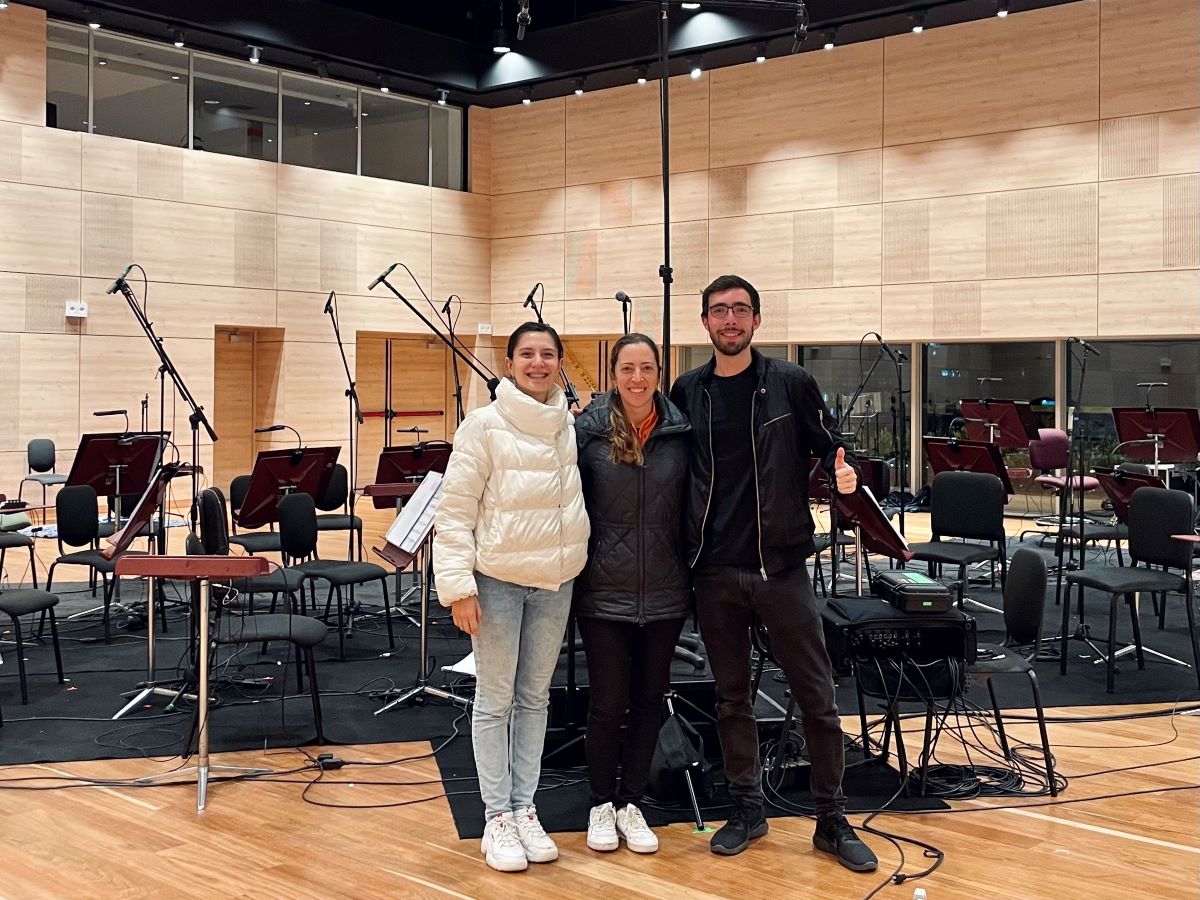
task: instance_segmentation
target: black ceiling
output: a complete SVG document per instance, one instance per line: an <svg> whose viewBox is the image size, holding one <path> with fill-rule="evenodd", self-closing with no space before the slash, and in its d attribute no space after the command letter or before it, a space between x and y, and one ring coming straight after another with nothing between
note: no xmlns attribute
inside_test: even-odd
<svg viewBox="0 0 1200 900"><path fill-rule="evenodd" d="M263 63L312 73L324 62L330 77L371 85L385 76L393 89L423 96L447 88L452 103L503 106L519 102L528 89L535 99L569 93L576 78L586 76L589 90L630 83L638 66L648 66L651 78L657 75L659 0L528 0L532 21L522 42L515 39L518 0L342 0L208 0L186 3L175 0L22 0L46 10L54 18L82 22L88 11L99 11L106 29L168 41L173 29L183 29L189 47L243 58L247 45L261 46ZM697 12L683 10L678 0L670 0L670 73L679 74L700 54L705 68L744 63L754 56L754 47L765 45L767 57L792 52L796 19L795 0L710 0ZM998 0L807 0L810 35L801 50L819 49L830 29L836 27L838 44L872 40L909 30L916 14L924 14L927 29L996 15ZM501 9L513 52L500 56L492 51L492 31L501 24ZM1013 13L1080 0L1011 0Z"/></svg>

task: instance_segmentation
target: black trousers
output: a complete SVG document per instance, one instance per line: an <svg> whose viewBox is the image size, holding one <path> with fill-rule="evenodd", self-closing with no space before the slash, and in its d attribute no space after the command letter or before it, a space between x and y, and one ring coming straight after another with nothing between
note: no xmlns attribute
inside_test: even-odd
<svg viewBox="0 0 1200 900"><path fill-rule="evenodd" d="M685 620L679 619L652 622L644 625L581 617L577 620L586 654L590 688L590 701L585 742L592 806L610 802L617 806L642 801L662 719L663 697L669 686L672 655ZM628 709L625 739L621 741L621 726ZM618 789L618 763L622 772Z"/></svg>
<svg viewBox="0 0 1200 900"><path fill-rule="evenodd" d="M842 812L846 806L841 786L844 769L843 737L836 707L832 670L824 642L822 621L806 565L764 580L756 569L727 566L711 567L696 572L694 578L700 627L716 684L718 727L729 791L736 804L751 806L763 805L758 734L751 693L750 630L754 615L763 621L769 633L772 656L784 673L800 712L811 765L811 786L818 818Z"/></svg>

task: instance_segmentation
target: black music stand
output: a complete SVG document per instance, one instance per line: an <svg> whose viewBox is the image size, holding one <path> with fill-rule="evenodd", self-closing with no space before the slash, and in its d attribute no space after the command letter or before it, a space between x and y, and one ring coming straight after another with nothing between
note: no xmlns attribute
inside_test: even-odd
<svg viewBox="0 0 1200 900"><path fill-rule="evenodd" d="M1094 468L1092 472L1112 504L1114 517L1121 523L1127 523L1128 508L1134 492L1141 487L1167 488L1165 482L1157 475L1126 471L1119 469L1104 467Z"/></svg>
<svg viewBox="0 0 1200 900"><path fill-rule="evenodd" d="M70 486L83 485L91 486L99 497L115 497L116 522L113 530L120 529L121 512L120 507L121 497L145 492L159 463L168 436L168 432L131 432L86 434L81 437L66 484Z"/></svg>
<svg viewBox="0 0 1200 900"><path fill-rule="evenodd" d="M855 586L856 596L863 596L863 568L866 564L864 550L905 562L911 560L913 555L905 539L883 512L869 487L863 486L852 494L844 494L834 491L832 504L836 509L839 520L853 527L855 538ZM837 598L838 564L835 555L832 584L832 595Z"/></svg>
<svg viewBox="0 0 1200 900"><path fill-rule="evenodd" d="M1154 474L1166 471L1165 486L1170 488L1170 470L1175 463L1196 461L1200 446L1200 412L1193 408L1114 407L1112 411L1119 442L1118 447L1129 447L1124 453L1129 459L1149 463Z"/></svg>
<svg viewBox="0 0 1200 900"><path fill-rule="evenodd" d="M935 475L945 471L968 471L995 475L1003 484L1007 502L1015 492L1001 455L1000 444L983 441L939 437L926 435L922 440L932 470Z"/></svg>
<svg viewBox="0 0 1200 900"><path fill-rule="evenodd" d="M1007 400L963 399L960 403L960 410L966 424L967 439L974 441L995 443L1003 450L1018 450L1027 448L1030 441L1038 439L1038 427L1028 402Z"/></svg>
<svg viewBox="0 0 1200 900"><path fill-rule="evenodd" d="M418 481L431 471L445 472L452 448L450 443L442 441L428 441L409 446L386 447L382 450L378 459L374 485L382 485ZM377 509L394 508L396 497L372 491L373 506Z"/></svg>
<svg viewBox="0 0 1200 900"><path fill-rule="evenodd" d="M322 496L327 487L340 452L340 447L303 447L291 450L282 449L259 452L252 471L245 498L240 508L231 512L235 523L240 528L258 528L278 520L278 500L288 493L306 493L315 498Z"/></svg>

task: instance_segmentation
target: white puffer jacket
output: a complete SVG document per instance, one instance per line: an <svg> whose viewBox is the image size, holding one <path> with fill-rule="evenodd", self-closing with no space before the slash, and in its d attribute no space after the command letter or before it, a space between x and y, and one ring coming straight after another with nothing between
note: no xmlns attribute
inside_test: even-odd
<svg viewBox="0 0 1200 900"><path fill-rule="evenodd" d="M445 606L478 593L474 571L511 583L553 591L580 573L585 565L590 527L582 496L573 423L563 392L555 385L545 405L520 391L510 379L501 379L494 403L468 413L454 435L454 448L446 470L442 496L436 512L433 562L439 601Z"/></svg>

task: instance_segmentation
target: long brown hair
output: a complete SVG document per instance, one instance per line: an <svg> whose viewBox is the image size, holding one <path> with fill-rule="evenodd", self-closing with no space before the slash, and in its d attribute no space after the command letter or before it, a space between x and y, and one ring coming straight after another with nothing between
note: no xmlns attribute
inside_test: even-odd
<svg viewBox="0 0 1200 900"><path fill-rule="evenodd" d="M643 447L637 437L635 429L625 412L619 392L615 386L611 390L609 405L609 420L611 435L610 460L615 463L627 463L637 466L644 465ZM650 347L660 374L662 369L659 349L654 340L647 335L635 332L624 335L615 342L610 353L610 377L615 383L618 358L623 348L636 344L644 344Z"/></svg>

